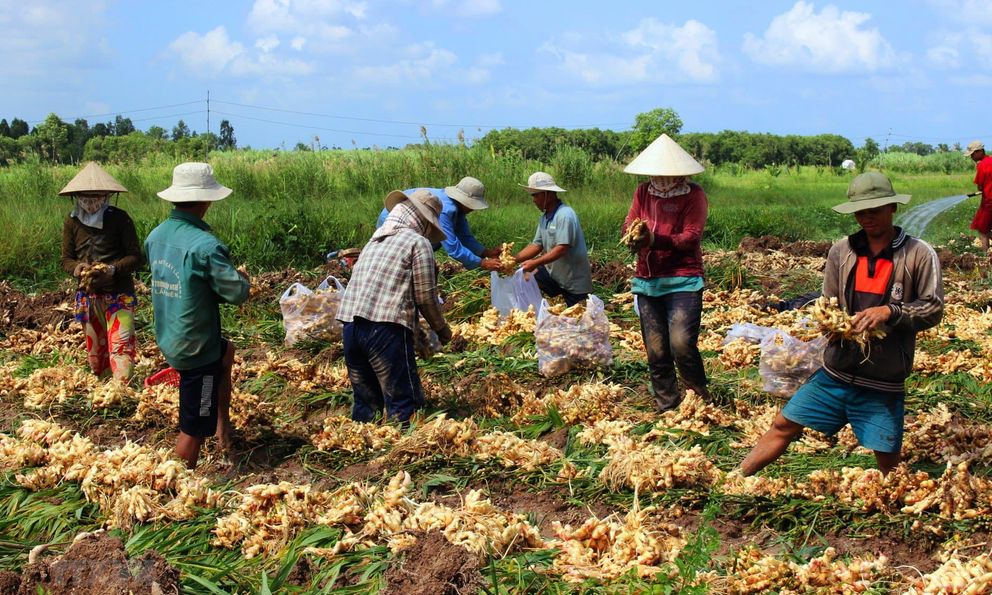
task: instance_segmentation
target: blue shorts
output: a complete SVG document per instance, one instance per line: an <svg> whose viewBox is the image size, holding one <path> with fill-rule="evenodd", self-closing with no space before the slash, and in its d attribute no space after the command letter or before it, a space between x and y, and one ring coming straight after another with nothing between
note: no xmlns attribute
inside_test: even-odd
<svg viewBox="0 0 992 595"><path fill-rule="evenodd" d="M885 453L896 453L901 451L904 416L905 395L878 391L850 385L833 379L821 369L797 390L781 412L784 417L793 422L828 435L836 434L843 426L849 423L862 446L869 449Z"/></svg>

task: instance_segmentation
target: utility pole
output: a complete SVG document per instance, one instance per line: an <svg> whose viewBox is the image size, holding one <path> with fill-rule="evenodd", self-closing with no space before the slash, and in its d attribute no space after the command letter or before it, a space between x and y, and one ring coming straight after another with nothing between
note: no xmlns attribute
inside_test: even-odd
<svg viewBox="0 0 992 595"><path fill-rule="evenodd" d="M207 94L206 105L207 109L206 122L207 133L211 132L210 131L210 92L208 89Z"/></svg>

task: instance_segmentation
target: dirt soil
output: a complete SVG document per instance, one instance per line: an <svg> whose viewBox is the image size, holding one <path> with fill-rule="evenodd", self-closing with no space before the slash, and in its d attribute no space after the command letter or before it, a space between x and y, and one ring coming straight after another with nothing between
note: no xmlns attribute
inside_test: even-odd
<svg viewBox="0 0 992 595"><path fill-rule="evenodd" d="M53 325L59 328L66 328L73 320L72 294L67 290L61 290L32 295L23 294L6 281L0 281L0 334L6 334L17 328L35 329Z"/></svg>
<svg viewBox="0 0 992 595"><path fill-rule="evenodd" d="M955 268L961 271L971 271L979 267L986 260L975 254L971 253L956 254L947 249L938 251L938 256L942 269Z"/></svg>
<svg viewBox="0 0 992 595"><path fill-rule="evenodd" d="M600 261L591 261L591 273L594 281L606 288L621 292L628 289L628 282L634 275L634 269L631 263L622 262L614 260L604 262Z"/></svg>
<svg viewBox="0 0 992 595"><path fill-rule="evenodd" d="M402 563L391 566L384 575L385 586L380 593L384 595L450 595L476 593L484 582L479 570L479 562L476 556L460 546L452 544L446 540L441 532L433 531L423 535L419 535L416 543L402 553Z"/></svg>
<svg viewBox="0 0 992 595"><path fill-rule="evenodd" d="M41 591L51 595L69 594L112 595L135 593L151 593L155 583L163 593L175 593L180 591L179 571L171 566L156 552L148 551L139 557L128 559L121 540L103 533L82 540L72 545L63 556L52 558L43 558L25 567L16 594L21 595L33 595Z"/></svg>
<svg viewBox="0 0 992 595"><path fill-rule="evenodd" d="M764 254L773 251L780 251L791 256L803 256L826 257L832 244L830 241L817 242L804 240L791 242L775 236L766 236L756 237L746 236L739 242L738 252L755 252Z"/></svg>

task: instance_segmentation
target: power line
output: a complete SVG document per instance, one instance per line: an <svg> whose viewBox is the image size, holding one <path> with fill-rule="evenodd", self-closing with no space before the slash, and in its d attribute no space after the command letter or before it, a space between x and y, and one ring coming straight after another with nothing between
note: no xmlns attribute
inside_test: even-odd
<svg viewBox="0 0 992 595"><path fill-rule="evenodd" d="M329 132L360 135L386 137L405 139L420 139L420 136L370 132L338 129L273 120L213 110L213 113L250 120L272 124ZM457 140L456 138L438 137L433 140Z"/></svg>
<svg viewBox="0 0 992 595"><path fill-rule="evenodd" d="M174 104L152 107L118 111L109 113L85 115L75 116L62 121L81 119L95 118L122 115L132 113L151 111L178 107L200 103L203 103L203 99L199 100ZM31 124L44 123L44 119L28 122Z"/></svg>
<svg viewBox="0 0 992 595"><path fill-rule="evenodd" d="M223 104L254 109L307 116L377 123L440 127L465 128L491 128L518 127L522 126L479 124L435 123L369 118L293 110L248 104L213 99L214 103ZM613 126L619 125L628 126L628 122L597 125L585 124L558 126L562 128L587 128Z"/></svg>

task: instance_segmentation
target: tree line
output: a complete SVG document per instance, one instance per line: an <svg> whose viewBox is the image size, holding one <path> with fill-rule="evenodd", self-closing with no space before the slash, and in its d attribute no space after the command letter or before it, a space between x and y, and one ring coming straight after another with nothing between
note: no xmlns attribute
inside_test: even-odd
<svg viewBox="0 0 992 595"><path fill-rule="evenodd" d="M86 119L80 118L71 123L65 122L56 113L50 113L43 122L31 128L25 120L14 118L8 123L6 118L0 120L0 164L26 160L33 157L51 163L75 163L92 160L101 162L130 160L157 153L173 153L184 156L206 155L212 150L234 150L237 146L234 129L228 120L221 120L219 135L211 133L196 133L182 119L169 131L158 125L149 127L147 131L138 130L130 118L117 115L114 120L90 125Z"/></svg>

